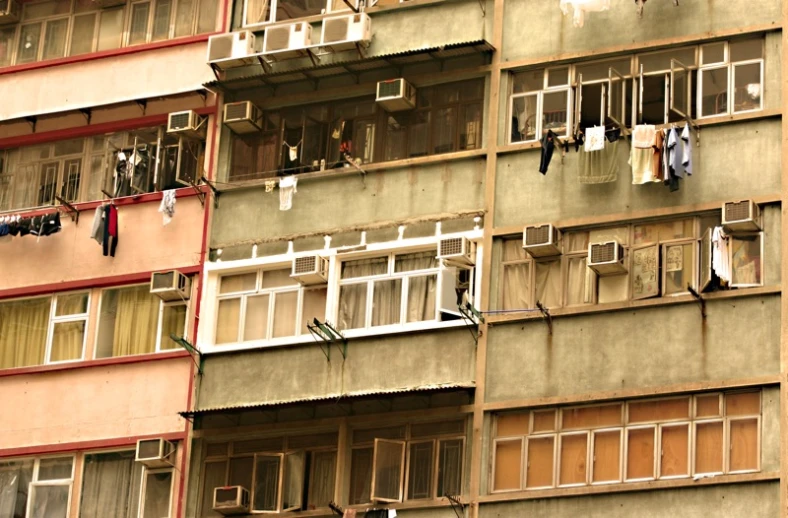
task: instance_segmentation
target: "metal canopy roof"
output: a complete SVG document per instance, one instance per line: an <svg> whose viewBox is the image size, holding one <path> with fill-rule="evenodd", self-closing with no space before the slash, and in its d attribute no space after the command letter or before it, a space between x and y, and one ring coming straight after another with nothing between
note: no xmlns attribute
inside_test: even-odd
<svg viewBox="0 0 788 518"><path fill-rule="evenodd" d="M214 414L231 413L255 410L266 410L302 404L330 403L335 404L366 398L372 398L384 396L404 395L410 393L433 393L463 390L467 391L475 389L475 383L445 383L389 389L377 389L345 393L329 394L289 400L278 400L256 403L222 406L179 412L182 417L189 418Z"/></svg>
<svg viewBox="0 0 788 518"><path fill-rule="evenodd" d="M278 71L274 70L267 73L263 71L225 80L215 80L204 84L205 88L227 91L236 91L263 85L273 87L288 83L304 81L313 81L328 77L343 75L355 75L373 70L395 68L431 61L437 61L480 53L491 53L495 48L484 39L413 50L404 51L351 60L344 60Z"/></svg>

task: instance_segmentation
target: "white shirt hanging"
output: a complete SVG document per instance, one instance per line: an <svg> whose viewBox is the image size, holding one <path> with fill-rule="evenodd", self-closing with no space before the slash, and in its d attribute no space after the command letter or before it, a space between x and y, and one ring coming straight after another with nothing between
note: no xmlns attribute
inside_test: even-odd
<svg viewBox="0 0 788 518"><path fill-rule="evenodd" d="M610 0L560 0L560 7L564 15L569 14L569 7L572 6L574 10L573 17L573 27L584 27L585 12L599 12L609 10L610 6Z"/></svg>

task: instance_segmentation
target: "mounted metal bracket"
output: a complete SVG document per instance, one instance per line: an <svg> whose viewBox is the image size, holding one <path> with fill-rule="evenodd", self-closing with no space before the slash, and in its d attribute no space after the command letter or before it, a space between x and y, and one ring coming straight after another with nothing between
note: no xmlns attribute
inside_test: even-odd
<svg viewBox="0 0 788 518"><path fill-rule="evenodd" d="M200 180L207 185L211 190L213 194L214 198L214 208L218 210L218 201L221 194L221 191L218 190L215 185L211 182L203 175Z"/></svg>
<svg viewBox="0 0 788 518"><path fill-rule="evenodd" d="M79 215L79 210L73 205L61 197L56 195L55 198L63 207L65 207L69 215L74 223L78 225Z"/></svg>
<svg viewBox="0 0 788 518"><path fill-rule="evenodd" d="M690 294L695 298L699 305L701 313L702 319L705 320L707 315L706 310L705 300L701 294L695 290L692 286L688 284L687 288Z"/></svg>
<svg viewBox="0 0 788 518"><path fill-rule="evenodd" d="M448 500L452 509L458 518L463 518L465 508L467 507L467 504L462 503L457 496L448 495L444 495Z"/></svg>
<svg viewBox="0 0 788 518"><path fill-rule="evenodd" d="M337 515L342 516L344 515L344 510L339 506L332 501L328 503L328 507L329 507L331 511Z"/></svg>
<svg viewBox="0 0 788 518"><path fill-rule="evenodd" d="M332 344L336 344L343 358L343 362L347 357L347 339L332 325L328 321L324 322L320 322L317 318L314 318L312 323L307 323L307 328L316 340L322 341L322 343L318 342L322 352L330 363L330 353Z"/></svg>
<svg viewBox="0 0 788 518"><path fill-rule="evenodd" d="M183 337L179 337L172 333L168 337L181 347L190 353L192 356L193 362L194 360L193 355L196 354L199 360L199 363L195 361L195 365L196 365L198 369L198 373L201 377L203 374L203 369L204 359L202 353L198 350L189 342Z"/></svg>
<svg viewBox="0 0 788 518"><path fill-rule="evenodd" d="M542 316L548 327L548 332L552 337L553 332L553 328L552 317L548 309L540 301L536 301L536 305L538 309L542 314Z"/></svg>
<svg viewBox="0 0 788 518"><path fill-rule="evenodd" d="M27 116L29 117L25 117L25 119L31 126L32 133L36 133L37 117L35 116Z"/></svg>
<svg viewBox="0 0 788 518"><path fill-rule="evenodd" d="M92 110L89 108L84 108L79 110L80 113L82 113L86 120L88 126L89 125L91 124L92 114Z"/></svg>
<svg viewBox="0 0 788 518"><path fill-rule="evenodd" d="M464 305L458 304L458 309L463 319L466 323L466 326L469 330L476 345L478 345L479 332L478 329L478 324L484 322L484 316L469 303L467 301ZM476 333L471 329L476 327L477 331Z"/></svg>
<svg viewBox="0 0 788 518"><path fill-rule="evenodd" d="M147 105L147 99L138 99L134 102L141 108L142 114L142 115L146 115Z"/></svg>

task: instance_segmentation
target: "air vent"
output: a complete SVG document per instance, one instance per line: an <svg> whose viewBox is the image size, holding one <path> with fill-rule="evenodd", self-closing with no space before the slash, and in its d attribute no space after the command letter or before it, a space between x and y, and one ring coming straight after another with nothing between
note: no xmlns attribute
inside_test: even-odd
<svg viewBox="0 0 788 518"><path fill-rule="evenodd" d="M559 244L560 238L560 232L551 224L534 226L528 226L524 228L523 247L532 257L549 257L559 255L561 252Z"/></svg>
<svg viewBox="0 0 788 518"><path fill-rule="evenodd" d="M465 268L475 265L475 245L465 237L452 237L441 239L438 244L438 250L437 259L442 260L445 266Z"/></svg>
<svg viewBox="0 0 788 518"><path fill-rule="evenodd" d="M257 41L253 32L247 31L237 31L232 33L216 35L209 38L208 47L208 61L213 67L224 70L251 64L257 62L252 56L258 52L257 47Z"/></svg>
<svg viewBox="0 0 788 518"><path fill-rule="evenodd" d="M760 208L751 200L742 200L740 201L724 203L722 209L722 225L728 232L757 231L761 230L760 218Z"/></svg>
<svg viewBox="0 0 788 518"><path fill-rule="evenodd" d="M188 277L175 270L161 272L156 272L151 275L150 289L150 293L157 296L166 302L173 301L184 301L189 299L190 295L190 282Z"/></svg>
<svg viewBox="0 0 788 518"><path fill-rule="evenodd" d="M335 52L347 50L355 49L357 45L368 45L372 38L370 17L364 13L359 13L330 18L325 18L323 21L321 37L321 46L328 47Z"/></svg>
<svg viewBox="0 0 788 518"><path fill-rule="evenodd" d="M416 91L413 86L402 78L377 82L377 90L376 101L385 111L393 112L411 109L416 106Z"/></svg>
<svg viewBox="0 0 788 518"><path fill-rule="evenodd" d="M248 514L250 510L250 502L249 491L245 488L241 486L227 486L214 488L213 506L212 507L213 511L217 512L223 515L228 516L243 514Z"/></svg>
<svg viewBox="0 0 788 518"><path fill-rule="evenodd" d="M152 469L157 468L171 467L174 463L176 449L174 444L164 439L151 439L149 440L139 440L137 444L135 460Z"/></svg>
<svg viewBox="0 0 788 518"><path fill-rule="evenodd" d="M620 275L627 272L624 262L624 251L622 246L616 241L607 241L609 242L593 243L589 244L588 259L588 266L600 276Z"/></svg>
<svg viewBox="0 0 788 518"><path fill-rule="evenodd" d="M323 284L327 282L328 278L328 259L318 256L305 256L295 258L292 263L291 277L295 279L300 283L304 285Z"/></svg>
<svg viewBox="0 0 788 518"><path fill-rule="evenodd" d="M259 132L262 126L262 113L258 107L249 101L240 101L242 102L228 103L224 105L224 117L223 121L234 133L243 134Z"/></svg>
<svg viewBox="0 0 788 518"><path fill-rule="evenodd" d="M279 27L272 27L266 30L264 48L264 52L272 52L287 49L290 41L290 26L281 26Z"/></svg>

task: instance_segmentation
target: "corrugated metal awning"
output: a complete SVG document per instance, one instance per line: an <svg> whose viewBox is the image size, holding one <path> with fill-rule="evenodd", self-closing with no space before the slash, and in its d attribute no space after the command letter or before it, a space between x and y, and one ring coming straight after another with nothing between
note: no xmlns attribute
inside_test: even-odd
<svg viewBox="0 0 788 518"><path fill-rule="evenodd" d="M403 51L357 59L333 61L312 66L308 66L250 74L224 80L215 80L204 84L205 88L227 91L237 91L260 86L261 83L268 86L275 87L283 84L304 81L312 81L329 77L348 74L353 75L379 69L400 67L433 60L437 61L474 54L494 52L494 47L486 40L475 40L432 47Z"/></svg>
<svg viewBox="0 0 788 518"><path fill-rule="evenodd" d="M329 394L304 398L258 402L207 408L190 411L179 412L180 415L186 418L190 418L212 414L231 413L255 410L264 410L302 404L321 403L330 402L337 403L366 398L399 395L411 393L428 393L475 390L475 382L463 383L432 384L390 389L376 389L343 393Z"/></svg>

